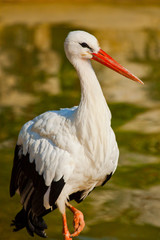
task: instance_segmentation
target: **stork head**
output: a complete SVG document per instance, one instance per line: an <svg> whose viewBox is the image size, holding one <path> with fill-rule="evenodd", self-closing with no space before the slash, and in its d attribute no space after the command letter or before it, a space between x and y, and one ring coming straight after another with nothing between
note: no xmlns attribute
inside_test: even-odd
<svg viewBox="0 0 160 240"><path fill-rule="evenodd" d="M71 32L70 32L65 40L64 45L65 51L68 59L70 60L70 58L81 58L90 59L92 58L92 54L93 52L98 53L99 49L100 49L99 44L96 38L92 35L87 32L81 31L73 31Z"/></svg>
<svg viewBox="0 0 160 240"><path fill-rule="evenodd" d="M65 52L67 57L72 64L74 64L74 60L78 58L79 59L92 59L97 61L111 69L130 79L138 82L142 84L144 83L138 78L131 73L112 58L99 47L99 44L96 38L92 35L87 32L77 30L79 31L74 31L70 32L65 40L64 45Z"/></svg>

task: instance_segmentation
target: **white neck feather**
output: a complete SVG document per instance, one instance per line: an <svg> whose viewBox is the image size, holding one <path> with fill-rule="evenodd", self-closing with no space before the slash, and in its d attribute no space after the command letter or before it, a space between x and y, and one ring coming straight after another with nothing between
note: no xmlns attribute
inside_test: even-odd
<svg viewBox="0 0 160 240"><path fill-rule="evenodd" d="M81 100L77 110L74 118L74 122L76 126L77 136L83 145L85 145L88 153L92 155L94 153L94 155L99 154L100 149L103 154L106 149L106 141L108 133L110 128L110 124L111 114L105 99L100 85L89 60L77 59L72 63L76 69L80 79L81 89ZM99 143L101 146L99 149Z"/></svg>
<svg viewBox="0 0 160 240"><path fill-rule="evenodd" d="M96 115L98 114L101 119L105 117L110 119L110 112L103 94L101 87L93 69L90 60L85 59L81 59L77 58L79 59L74 59L73 65L77 71L80 80L81 90L81 100L77 111L78 117L85 117L84 114L90 115Z"/></svg>

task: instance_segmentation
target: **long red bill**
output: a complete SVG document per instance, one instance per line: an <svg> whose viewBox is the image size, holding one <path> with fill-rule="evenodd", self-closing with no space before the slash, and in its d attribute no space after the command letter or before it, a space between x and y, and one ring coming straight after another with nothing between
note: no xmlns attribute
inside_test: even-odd
<svg viewBox="0 0 160 240"><path fill-rule="evenodd" d="M139 83L144 84L139 78L135 76L117 62L101 49L97 52L99 53L92 53L93 56L92 59L95 60L108 67L122 75L134 81L139 82Z"/></svg>

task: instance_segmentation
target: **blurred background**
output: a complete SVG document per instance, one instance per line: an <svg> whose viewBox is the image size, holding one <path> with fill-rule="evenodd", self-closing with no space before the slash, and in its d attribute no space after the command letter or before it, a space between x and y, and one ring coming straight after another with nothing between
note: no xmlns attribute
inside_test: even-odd
<svg viewBox="0 0 160 240"><path fill-rule="evenodd" d="M146 83L142 86L125 78L97 63L93 63L105 96L112 113L112 126L116 134L120 150L119 165L115 174L108 183L92 192L85 201L78 206L85 214L86 226L83 232L77 239L84 240L143 240L160 240L160 115L160 0L148 0L142 1L124 0L96 1L91 0L41 1L13 1L0 0L0 165L0 207L0 235L2 240L21 240L31 239L25 229L17 233L12 233L10 222L21 207L18 195L10 200L9 193L9 183L15 145L19 131L24 123L45 111L57 109L61 107L71 107L79 104L80 96L80 86L76 72L66 58L63 49L63 42L69 31L78 29L85 30L93 34L98 38L101 48L136 75ZM47 234L49 240L57 240L62 239L62 229L61 216L57 210L45 217L48 227ZM72 215L68 213L70 220L70 229L72 229Z"/></svg>

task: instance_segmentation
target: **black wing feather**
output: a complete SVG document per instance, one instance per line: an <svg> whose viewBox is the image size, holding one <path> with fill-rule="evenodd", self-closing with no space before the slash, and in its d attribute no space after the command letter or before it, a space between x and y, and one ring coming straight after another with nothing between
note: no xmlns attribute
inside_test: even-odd
<svg viewBox="0 0 160 240"><path fill-rule="evenodd" d="M54 205L63 188L65 184L63 177L58 181L57 182L53 181L52 181L50 193L49 199L49 203L52 207Z"/></svg>
<svg viewBox="0 0 160 240"><path fill-rule="evenodd" d="M25 155L22 154L22 146L16 145L13 166L10 184L10 197L14 196L15 192L18 190L20 194L21 198L21 202L23 206L23 208L16 216L12 223L13 226L15 226L14 230L17 231L26 226L28 233L32 236L34 236L34 233L42 237L46 237L45 230L47 225L41 217L49 213L51 209L46 209L43 204L44 196L49 186L46 186L43 176L39 174L36 170L35 162L30 163L29 158L29 152ZM55 203L65 184L63 177L58 181L52 181L50 190L49 199L49 203L53 210L57 207Z"/></svg>
<svg viewBox="0 0 160 240"><path fill-rule="evenodd" d="M101 186L103 186L109 181L112 176L113 173L111 171L111 173L107 175L105 180L104 181Z"/></svg>
<svg viewBox="0 0 160 240"><path fill-rule="evenodd" d="M15 149L15 153L13 166L10 185L10 196L12 197L15 193L18 189L19 190L21 198L21 202L24 206L24 208L28 210L31 208L33 213L38 216L44 214L45 208L43 205L43 198L48 188L49 187L45 185L45 182L43 176L39 174L36 170L35 162L31 163L30 164L29 157L29 152L25 155L22 154L22 146L17 145ZM63 188L65 184L63 177L58 181L57 182L53 181L52 180L51 187L49 198L49 204L55 208L55 203Z"/></svg>

